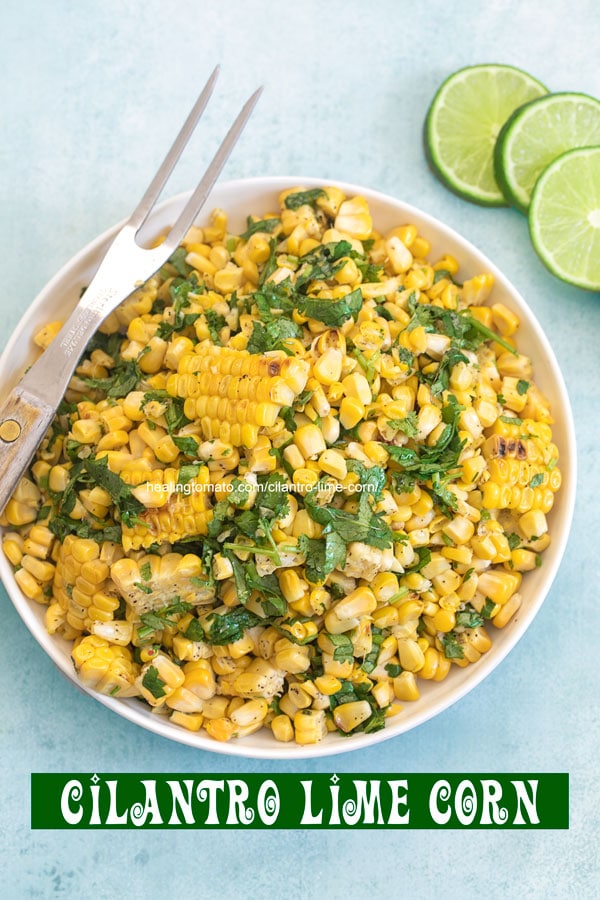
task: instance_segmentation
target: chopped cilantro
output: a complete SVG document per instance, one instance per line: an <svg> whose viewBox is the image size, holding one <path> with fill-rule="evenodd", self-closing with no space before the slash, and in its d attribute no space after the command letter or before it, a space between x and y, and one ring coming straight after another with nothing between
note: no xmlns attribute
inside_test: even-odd
<svg viewBox="0 0 600 900"><path fill-rule="evenodd" d="M91 480L107 491L118 510L122 521L129 526L135 523L138 516L145 511L144 505L134 497L130 486L108 468L108 461L106 457L99 460L89 458L82 461L82 469L90 476Z"/></svg>
<svg viewBox="0 0 600 900"><path fill-rule="evenodd" d="M262 619L242 606L233 608L224 614L211 613L207 618L206 641L214 645L222 645L233 643L242 638L245 630L261 623Z"/></svg>
<svg viewBox="0 0 600 900"><path fill-rule="evenodd" d="M204 633L200 621L196 618L192 618L184 633L184 637L194 642L199 642L204 640Z"/></svg>
<svg viewBox="0 0 600 900"><path fill-rule="evenodd" d="M130 392L134 390L143 376L136 361L132 360L120 360L107 378L99 378L83 377L82 380L89 388L103 391L108 399L118 399L124 397Z"/></svg>
<svg viewBox="0 0 600 900"><path fill-rule="evenodd" d="M509 547L511 551L519 547L521 540L518 534L513 532L506 535L508 542Z"/></svg>
<svg viewBox="0 0 600 900"><path fill-rule="evenodd" d="M180 485L186 485L193 479L197 477L201 468L204 463L200 463L196 464L185 464L180 467L178 473L178 478L177 483Z"/></svg>
<svg viewBox="0 0 600 900"><path fill-rule="evenodd" d="M485 619L490 619L493 611L496 605L489 597L486 597L485 601L480 612L481 616Z"/></svg>
<svg viewBox="0 0 600 900"><path fill-rule="evenodd" d="M266 219L251 221L251 217L248 217L247 222L247 229L239 237L246 242L254 234L259 232L272 233L281 223L280 219L276 217L273 217Z"/></svg>
<svg viewBox="0 0 600 900"><path fill-rule="evenodd" d="M359 348L354 347L351 354L356 358L364 372L368 382L372 384L377 374L376 363L380 356L380 351L374 351L368 359Z"/></svg>
<svg viewBox="0 0 600 900"><path fill-rule="evenodd" d="M385 709L378 708L370 691L370 682L366 683L353 683L349 681L343 680L342 686L338 692L330 697L331 710L333 710L338 706L349 702L353 702L361 700L367 700L371 706L372 712L371 716L364 722L355 728L350 732L340 732L343 734L353 734L362 731L369 733L382 729L385 725Z"/></svg>
<svg viewBox="0 0 600 900"><path fill-rule="evenodd" d="M513 425L519 425L523 424L523 420L520 418L511 416L501 415L499 418L503 423Z"/></svg>
<svg viewBox="0 0 600 900"><path fill-rule="evenodd" d="M464 653L461 645L457 640L456 635L452 632L450 632L441 636L440 639L444 649L444 653L447 659L451 659L455 658L460 659L464 659Z"/></svg>
<svg viewBox="0 0 600 900"><path fill-rule="evenodd" d="M198 445L198 441L192 437L182 436L183 437L172 436L173 443L174 443L178 450L187 456L193 458L197 457Z"/></svg>
<svg viewBox="0 0 600 900"><path fill-rule="evenodd" d="M430 375L421 375L422 379L427 383L429 383L432 395L437 396L448 390L450 375L453 368L460 362L469 363L468 358L457 348L451 347L443 356L435 372Z"/></svg>
<svg viewBox="0 0 600 900"><path fill-rule="evenodd" d="M164 688L166 684L160 677L157 669L151 664L146 671L142 679L142 685L157 699L165 696L166 692Z"/></svg>
<svg viewBox="0 0 600 900"><path fill-rule="evenodd" d="M302 257L302 264L296 276L295 288L302 293L306 291L311 282L318 280L326 280L332 277L338 269L344 265L343 258L351 255L352 247L349 241L343 240L336 243L321 244Z"/></svg>
<svg viewBox="0 0 600 900"><path fill-rule="evenodd" d="M152 611L142 614L140 617L143 627L138 628L138 637L143 641L156 631L160 631L177 623L172 617L176 615L180 615L190 611L193 608L191 603L182 602L178 597L174 597L172 604L157 610Z"/></svg>
<svg viewBox="0 0 600 900"><path fill-rule="evenodd" d="M339 327L351 318L356 319L362 307L363 301L361 290L359 288L339 299L322 299L307 297L299 299L298 308L301 313L311 319L319 321L330 327Z"/></svg>
<svg viewBox="0 0 600 900"><path fill-rule="evenodd" d="M517 383L517 391L520 396L526 394L529 389L530 384L527 380L519 379Z"/></svg>
<svg viewBox="0 0 600 900"><path fill-rule="evenodd" d="M337 662L344 663L349 661L353 661L353 645L351 639L345 634L330 634L324 631L324 636L333 644L334 648L333 659Z"/></svg>
<svg viewBox="0 0 600 900"><path fill-rule="evenodd" d="M275 315L272 309L280 309L279 304L286 306L288 297L282 290L278 291L269 290L265 289L254 294L254 302L256 303L261 321L254 321L253 330L248 341L247 348L248 352L260 354L276 349L286 349L283 342L290 339L301 338L303 334L301 326L285 315Z"/></svg>
<svg viewBox="0 0 600 900"><path fill-rule="evenodd" d="M387 424L396 431L400 431L412 439L416 438L418 433L417 412L411 411L402 419L392 419L388 420Z"/></svg>
<svg viewBox="0 0 600 900"><path fill-rule="evenodd" d="M314 207L319 198L326 195L324 190L320 188L317 188L293 193L287 195L284 202L287 209L293 210L297 210L303 205L307 204Z"/></svg>
<svg viewBox="0 0 600 900"><path fill-rule="evenodd" d="M181 277L186 278L192 271L192 266L186 263L185 259L187 255L187 250L183 247L179 246L171 256L168 261L176 270Z"/></svg>
<svg viewBox="0 0 600 900"><path fill-rule="evenodd" d="M382 642L383 642L383 633L378 629L373 629L371 637L372 639L372 647L365 657L361 665L361 669L367 674L369 674L376 668Z"/></svg>
<svg viewBox="0 0 600 900"><path fill-rule="evenodd" d="M529 483L529 488L534 488L538 487L543 484L544 480L544 473L536 473L531 479Z"/></svg>
<svg viewBox="0 0 600 900"><path fill-rule="evenodd" d="M475 628L481 626L483 623L483 617L470 606L468 606L464 609L456 614L456 625L461 627L470 628Z"/></svg>
<svg viewBox="0 0 600 900"><path fill-rule="evenodd" d="M389 548L392 543L392 533L390 528L379 515L375 514L371 507L369 497L370 491L365 489L360 492L358 503L358 509L353 513L333 507L323 507L318 505L315 499L316 487L304 497L305 507L313 520L325 527L327 533L334 531L346 543L359 541L381 549ZM365 469L366 473L373 470ZM376 472L373 477L378 478Z"/></svg>
<svg viewBox="0 0 600 900"><path fill-rule="evenodd" d="M319 538L308 538L305 534L299 536L298 543L299 551L306 556L305 571L309 583L317 584L324 582L326 577L336 568L341 568L345 565L347 550L345 541L336 532L332 531Z"/></svg>
<svg viewBox="0 0 600 900"><path fill-rule="evenodd" d="M134 586L146 594L152 594L153 590L152 589L149 585L144 584L140 582L133 582Z"/></svg>

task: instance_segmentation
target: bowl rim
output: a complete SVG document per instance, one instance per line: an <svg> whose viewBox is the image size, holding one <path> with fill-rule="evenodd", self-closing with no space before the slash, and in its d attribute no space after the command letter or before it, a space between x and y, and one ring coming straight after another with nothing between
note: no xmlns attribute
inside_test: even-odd
<svg viewBox="0 0 600 900"><path fill-rule="evenodd" d="M205 214L210 207L212 194L254 188L257 193L275 193L294 186L316 187L334 185L350 196L358 195L396 209L401 215L413 216L436 232L436 236L457 243L483 267L494 275L496 282L516 305L521 321L526 320L545 353L566 426L563 438L568 453L561 457L561 469L568 475L561 488L562 517L554 524L551 560L544 567L543 580L520 613L519 623L492 652L482 657L475 666L469 666L469 677L453 688L450 696L433 694L403 727L402 716L397 717L378 732L344 737L330 734L318 745L281 744L274 741L272 746L258 747L246 745L244 740L223 743L173 726L161 716L151 716L137 699L118 699L97 693L81 683L65 655L34 613L35 604L24 596L16 583L8 560L0 552L0 577L15 608L31 634L49 656L65 678L80 691L129 721L167 740L226 756L283 761L331 756L367 748L410 731L452 706L484 680L505 658L527 631L552 587L567 545L575 507L577 468L575 431L572 410L564 379L552 347L536 316L518 290L488 257L460 233L420 208L380 191L343 180L297 175L278 175L226 180L216 183L198 218ZM44 286L19 320L0 357L0 374L6 368L14 348L24 335L30 335L32 320L70 271L86 261L95 263L99 252L125 223L124 219L101 233L68 259ZM152 215L159 214L170 206L177 207L192 193L187 191L166 198L158 203Z"/></svg>

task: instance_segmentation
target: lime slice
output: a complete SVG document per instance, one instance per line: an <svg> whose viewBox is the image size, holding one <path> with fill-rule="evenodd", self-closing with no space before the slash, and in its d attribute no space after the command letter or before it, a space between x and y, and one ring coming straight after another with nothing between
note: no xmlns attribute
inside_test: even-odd
<svg viewBox="0 0 600 900"><path fill-rule="evenodd" d="M530 233L535 249L546 266L557 276L570 284L590 290L600 290L600 146L572 150L558 157L541 175L534 188L529 213Z"/></svg>
<svg viewBox="0 0 600 900"><path fill-rule="evenodd" d="M540 174L557 157L571 149L600 145L600 101L586 95L577 93L555 93L536 99L516 111L504 125L498 137L494 157L496 179L509 203L526 212L530 204L532 191Z"/></svg>
<svg viewBox="0 0 600 900"><path fill-rule="evenodd" d="M436 175L454 192L474 202L488 206L503 206L507 203L495 180L493 160L494 145L500 129L516 108L533 99L547 93L547 89L538 81L523 71L510 66L491 64L464 68L451 75L442 85L435 96L428 111L424 129L424 142L428 160Z"/></svg>

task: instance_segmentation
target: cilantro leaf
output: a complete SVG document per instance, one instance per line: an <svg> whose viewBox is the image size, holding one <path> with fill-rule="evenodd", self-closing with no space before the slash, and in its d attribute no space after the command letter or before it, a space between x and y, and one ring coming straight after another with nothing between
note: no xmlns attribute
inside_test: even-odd
<svg viewBox="0 0 600 900"><path fill-rule="evenodd" d="M173 443L174 443L178 450L187 456L193 458L197 457L198 443L194 438L186 436L172 436Z"/></svg>
<svg viewBox="0 0 600 900"><path fill-rule="evenodd" d="M506 535L508 542L509 548L511 551L519 547L521 542L519 535L514 532Z"/></svg>
<svg viewBox="0 0 600 900"><path fill-rule="evenodd" d="M169 259L168 262L175 268L179 275L185 278L192 272L192 266L186 263L185 259L187 255L187 250L183 247L179 246L174 252Z"/></svg>
<svg viewBox="0 0 600 900"><path fill-rule="evenodd" d="M494 609L496 604L490 598L486 598L480 613L483 618L487 619L491 618L491 615Z"/></svg>
<svg viewBox="0 0 600 900"><path fill-rule="evenodd" d="M247 229L239 237L246 242L254 234L260 232L271 233L281 224L281 220L277 217L273 217L266 219L259 219L251 222L251 217L248 217L247 222Z"/></svg>
<svg viewBox="0 0 600 900"><path fill-rule="evenodd" d="M387 425L395 430L403 433L412 439L416 439L418 432L417 413L413 411L407 413L406 417L402 419L392 419L388 420Z"/></svg>
<svg viewBox="0 0 600 900"><path fill-rule="evenodd" d="M517 383L517 391L520 396L526 394L530 387L530 383L523 379L519 379Z"/></svg>
<svg viewBox="0 0 600 900"><path fill-rule="evenodd" d="M441 636L440 639L444 649L444 654L447 659L451 659L455 658L460 659L464 659L464 653L462 647L458 641L455 634L453 632L449 632Z"/></svg>
<svg viewBox="0 0 600 900"><path fill-rule="evenodd" d="M134 524L136 517L145 512L145 506L133 495L131 487L124 482L119 476L108 468L108 461L105 457L99 460L88 458L82 461L83 468L95 483L106 490L116 507L123 522L127 525Z"/></svg>
<svg viewBox="0 0 600 900"><path fill-rule="evenodd" d="M266 476L258 476L258 482L259 490L257 500L255 504L261 511L268 514L270 518L279 518L286 515L289 510L289 486L288 479L280 473L276 472Z"/></svg>
<svg viewBox="0 0 600 900"><path fill-rule="evenodd" d="M301 260L302 264L297 274L295 284L296 290L304 293L312 281L326 280L332 277L339 268L343 265L342 258L348 256L352 253L352 247L349 241L344 240L334 243L322 244L305 254Z"/></svg>
<svg viewBox="0 0 600 900"><path fill-rule="evenodd" d="M316 488L306 494L304 500L306 509L313 520L326 527L328 532L334 531L346 543L359 541L381 549L389 548L392 543L392 533L390 527L377 515L373 512L369 502L369 492L365 490L360 494L357 512L353 513L332 507L323 507L318 505L315 500Z"/></svg>
<svg viewBox="0 0 600 900"><path fill-rule="evenodd" d="M476 612L471 606L467 606L464 610L456 613L456 625L467 628L475 628L481 626L483 623L483 619L482 615Z"/></svg>
<svg viewBox="0 0 600 900"><path fill-rule="evenodd" d="M303 334L301 326L285 315L274 315L264 295L256 294L254 300L258 299L259 313L262 321L253 323L253 330L248 341L247 352L261 354L274 349L285 349L285 345L281 346L285 340L301 338Z"/></svg>
<svg viewBox="0 0 600 900"><path fill-rule="evenodd" d="M449 389L449 380L452 369L460 362L469 363L468 358L457 348L451 347L444 355L441 360L436 371L430 376L422 376L424 381L429 382L432 395L436 396Z"/></svg>
<svg viewBox="0 0 600 900"><path fill-rule="evenodd" d="M204 641L204 633L200 621L196 618L192 618L184 633L184 637L194 642L199 642Z"/></svg>
<svg viewBox="0 0 600 900"><path fill-rule="evenodd" d="M287 195L284 202L286 208L292 210L296 210L303 205L307 204L314 207L316 204L316 200L325 195L325 191L319 188L318 188L292 193Z"/></svg>
<svg viewBox="0 0 600 900"><path fill-rule="evenodd" d="M306 576L311 583L315 584L322 583L328 575L336 568L343 568L346 561L347 550L345 541L335 531L327 533L323 538L309 538L303 534L298 538L298 545L300 552L306 556L305 568Z"/></svg>
<svg viewBox="0 0 600 900"><path fill-rule="evenodd" d="M227 324L225 317L211 309L207 309L204 314L207 324L211 340L216 346L221 346L220 333L221 331Z"/></svg>
<svg viewBox="0 0 600 900"><path fill-rule="evenodd" d="M379 708L376 704L370 692L369 683L359 683L353 684L352 682L343 680L342 686L338 692L330 697L331 709L333 710L338 706L345 703L361 700L367 700L371 706L372 712L371 716L367 720L346 734L353 734L362 731L369 733L379 730L385 727L385 709ZM343 735L347 732L341 732Z"/></svg>
<svg viewBox="0 0 600 900"><path fill-rule="evenodd" d="M299 300L298 308L301 313L311 319L319 321L330 327L339 327L351 318L356 319L362 307L363 301L361 290L358 288L338 300L306 297Z"/></svg>
<svg viewBox="0 0 600 900"><path fill-rule="evenodd" d="M334 650L333 657L334 661L342 663L350 661L353 662L354 657L353 652L354 648L351 639L345 634L330 634L325 631L324 635L334 646Z"/></svg>
<svg viewBox="0 0 600 900"><path fill-rule="evenodd" d="M105 392L107 398L114 399L118 399L123 397L136 388L137 384L142 379L142 374L136 361L130 360L128 361L120 361L106 378L99 378L83 377L82 379L87 387Z"/></svg>
<svg viewBox="0 0 600 900"><path fill-rule="evenodd" d="M47 524L49 528L56 537L62 542L68 534L73 534L80 538L91 539L101 543L108 541L120 544L122 540L122 532L120 524L110 524L100 528L95 528L89 521L72 519L60 513L56 513Z"/></svg>
<svg viewBox="0 0 600 900"><path fill-rule="evenodd" d="M169 626L175 625L177 621L172 616L184 614L192 609L193 605L189 603L180 601L179 597L174 597L171 604L160 609L143 613L140 617L143 627L137 629L140 640L144 640L156 631L160 631ZM137 587L142 587L138 583Z"/></svg>
<svg viewBox="0 0 600 900"><path fill-rule="evenodd" d="M207 618L207 629L205 633L207 642L214 645L222 645L233 643L242 638L245 630L261 623L262 619L243 606L233 608L224 614L211 613Z"/></svg>
<svg viewBox="0 0 600 900"><path fill-rule="evenodd" d="M177 484L182 485L186 485L193 479L197 477L201 468L203 463L191 464L183 465L179 468Z"/></svg>
<svg viewBox="0 0 600 900"><path fill-rule="evenodd" d="M235 586L238 600L244 607L250 598L251 590L246 580L245 571L245 566L234 554L226 550L222 553L231 563L233 570Z"/></svg>
<svg viewBox="0 0 600 900"><path fill-rule="evenodd" d="M150 665L144 674L142 681L142 685L157 699L165 696L166 692L164 688L166 684L160 677L158 671L154 666Z"/></svg>

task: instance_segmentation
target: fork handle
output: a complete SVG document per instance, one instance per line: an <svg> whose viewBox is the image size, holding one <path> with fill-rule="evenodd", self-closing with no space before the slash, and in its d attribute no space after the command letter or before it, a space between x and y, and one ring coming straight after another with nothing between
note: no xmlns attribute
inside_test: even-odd
<svg viewBox="0 0 600 900"><path fill-rule="evenodd" d="M4 508L29 464L54 416L55 408L17 384L9 394L7 399L0 405L0 512Z"/></svg>

